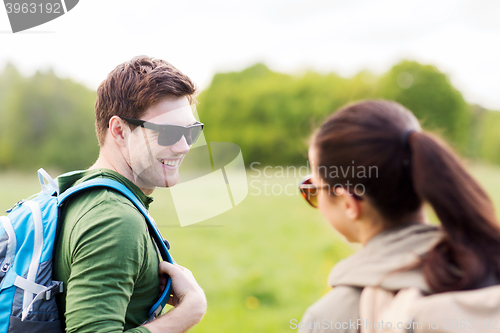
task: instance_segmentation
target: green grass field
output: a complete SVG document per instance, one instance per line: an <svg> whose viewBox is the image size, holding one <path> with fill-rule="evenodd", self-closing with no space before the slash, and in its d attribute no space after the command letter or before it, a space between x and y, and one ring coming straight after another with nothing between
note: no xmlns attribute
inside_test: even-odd
<svg viewBox="0 0 500 333"><path fill-rule="evenodd" d="M191 331L196 333L209 332L273 332L291 332L290 319L299 320L307 307L329 290L326 281L329 270L334 264L354 251L357 247L348 244L324 221L318 211L309 207L296 191L291 195L272 195L271 186L275 183L275 194L288 183L289 194L297 182L295 178L266 179L249 177L249 181L255 181L249 189L249 194L243 202L228 212L198 224L181 228L177 219L169 190L157 190L153 195L155 199L150 212L156 220L163 234L171 243L171 252L178 263L191 269L206 293L209 305L207 314L202 322ZM2 210L9 208L18 200L38 191L36 174L0 173L0 206ZM500 206L500 167L476 165L469 168L491 195L496 207ZM264 192L263 181L269 182L267 196ZM248 176L256 176L249 169ZM257 188L262 190L257 196Z"/></svg>

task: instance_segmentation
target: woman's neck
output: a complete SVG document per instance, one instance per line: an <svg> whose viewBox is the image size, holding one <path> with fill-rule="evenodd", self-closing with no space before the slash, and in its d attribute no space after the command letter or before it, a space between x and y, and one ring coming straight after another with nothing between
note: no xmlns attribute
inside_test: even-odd
<svg viewBox="0 0 500 333"><path fill-rule="evenodd" d="M374 218L369 221L360 224L359 229L359 242L364 246L372 238L381 232L387 229L389 225L392 226L415 224L416 223L429 224L430 222L422 206L422 208L413 213L409 214L398 220L396 223L389 223L382 218Z"/></svg>

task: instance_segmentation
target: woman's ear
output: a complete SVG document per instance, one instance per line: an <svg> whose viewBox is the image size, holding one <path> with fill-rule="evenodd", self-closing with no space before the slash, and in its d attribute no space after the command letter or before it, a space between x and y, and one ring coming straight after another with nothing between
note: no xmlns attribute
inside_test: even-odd
<svg viewBox="0 0 500 333"><path fill-rule="evenodd" d="M351 194L346 190L343 188L337 188L335 191L338 196L341 196L342 200L342 204L344 207L346 215L346 217L350 219L351 220L357 220L362 214L362 207L359 200L358 200Z"/></svg>
<svg viewBox="0 0 500 333"><path fill-rule="evenodd" d="M123 120L117 116L114 116L110 119L109 124L109 131L111 138L111 140L115 141L118 145L125 147L126 147L126 142L125 138L127 129L125 124Z"/></svg>

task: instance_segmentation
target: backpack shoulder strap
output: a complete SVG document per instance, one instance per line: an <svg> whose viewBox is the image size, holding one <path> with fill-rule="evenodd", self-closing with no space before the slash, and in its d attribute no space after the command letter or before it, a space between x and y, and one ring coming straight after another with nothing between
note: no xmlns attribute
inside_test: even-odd
<svg viewBox="0 0 500 333"><path fill-rule="evenodd" d="M395 293L380 287L368 286L362 290L360 301L360 319L363 321L360 327L360 333L374 333L387 332L400 333L407 332L406 328L404 324L413 322L412 309L417 301L423 297L422 292L416 288L411 288L403 289ZM381 325L383 320L386 324L383 328ZM390 328L386 323L391 323ZM398 322L403 324L398 327Z"/></svg>
<svg viewBox="0 0 500 333"><path fill-rule="evenodd" d="M90 180L86 181L78 185L71 187L64 192L58 196L58 205L60 205L66 200L72 196L82 191L87 189L100 187L105 188L110 188L115 190L119 192L129 199L140 211L146 218L150 215L142 204L130 190L125 186L117 181L105 178L97 178Z"/></svg>
<svg viewBox="0 0 500 333"><path fill-rule="evenodd" d="M58 196L58 204L59 206L70 197L86 189L102 187L103 188L109 188L117 191L130 200L134 205L144 216L147 222L150 233L158 247L160 253L163 259L168 261L173 262L167 248L154 220L151 216L148 211L135 195L124 185L114 180L103 178L99 178L95 179L89 180L70 188Z"/></svg>
<svg viewBox="0 0 500 333"><path fill-rule="evenodd" d="M147 222L149 231L156 244L157 249L163 260L174 263L174 261L170 254L162 236L158 229L154 220L151 216L148 211L135 195L124 185L115 180L104 178L95 178L97 179L92 179L70 188L58 196L58 205L60 205L74 195L84 190L92 188L109 188L117 191L130 200L134 205L144 216ZM152 319L158 315L169 300L172 289L170 277L168 280L164 291L157 302L153 306L149 312L150 319Z"/></svg>
<svg viewBox="0 0 500 333"><path fill-rule="evenodd" d="M360 333L375 333L377 330L374 328L369 326L368 323L373 323L378 321L378 318L380 318L385 310L393 299L395 294L387 290L383 289L379 287L367 287L369 286L363 288L360 298L359 309L360 318L363 322L361 328Z"/></svg>
<svg viewBox="0 0 500 333"><path fill-rule="evenodd" d="M426 325L431 328L428 332L436 332L438 327L440 332L446 333L465 332L484 333L497 332L499 328L500 308L500 284L488 287L464 291L459 291L445 292L428 296L421 301L414 307L415 321L422 322Z"/></svg>

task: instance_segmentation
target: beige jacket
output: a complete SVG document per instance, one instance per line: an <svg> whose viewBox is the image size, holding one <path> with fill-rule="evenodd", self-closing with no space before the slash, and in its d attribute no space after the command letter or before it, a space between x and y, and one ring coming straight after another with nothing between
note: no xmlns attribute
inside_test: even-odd
<svg viewBox="0 0 500 333"><path fill-rule="evenodd" d="M363 287L379 285L387 290L397 290L409 287L416 287L425 292L430 293L429 287L424 280L420 269L394 273L394 271L412 264L418 260L418 256L426 252L439 240L442 235L438 227L424 224L412 224L385 230L371 239L362 250L336 264L329 275L328 282L334 288L315 303L309 307L300 322L293 326L301 333L317 333L330 332L355 333L359 332L357 321L359 317L359 297Z"/></svg>

